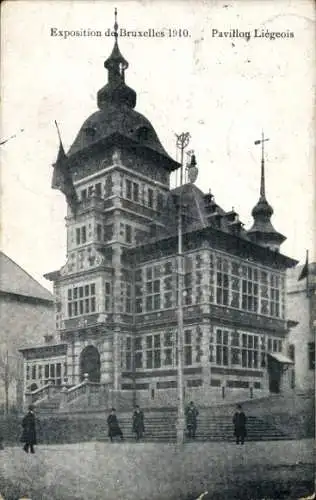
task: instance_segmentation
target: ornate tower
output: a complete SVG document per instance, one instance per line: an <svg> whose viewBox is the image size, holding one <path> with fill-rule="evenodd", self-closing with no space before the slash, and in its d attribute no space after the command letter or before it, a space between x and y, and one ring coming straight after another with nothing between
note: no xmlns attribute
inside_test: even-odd
<svg viewBox="0 0 316 500"><path fill-rule="evenodd" d="M120 345L122 337L133 332L132 296L133 292L131 264L124 258L124 248L132 246L150 231L150 223L162 209L169 186L170 173L180 166L166 153L150 121L135 110L136 102L136 92L125 84L125 72L129 65L121 54L118 44L118 27L115 10L114 46L111 54L104 64L108 74L108 82L97 93L98 111L94 112L83 124L67 155L67 169L71 176L78 199L75 214L69 206L66 220L67 234L67 263L61 270L46 276L54 282L57 299L57 322L59 326L61 340L68 342L68 377L70 383L77 384L87 372L90 379L107 383L117 391L120 386Z"/></svg>

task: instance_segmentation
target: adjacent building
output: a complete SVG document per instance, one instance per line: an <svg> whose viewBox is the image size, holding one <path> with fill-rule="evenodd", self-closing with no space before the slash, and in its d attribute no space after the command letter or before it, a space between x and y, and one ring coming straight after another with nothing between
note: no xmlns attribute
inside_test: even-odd
<svg viewBox="0 0 316 500"><path fill-rule="evenodd" d="M137 95L124 81L128 63L119 50L116 24L114 49L104 64L109 80L97 95L98 110L86 119L63 161L67 166L67 176L72 180L76 196L67 191L69 204L66 222L67 238L67 258L64 267L45 276L53 282L59 342L55 345L24 351L26 373L35 373L36 383L45 386L51 377L57 385L77 386L86 378L111 392L136 399L144 406L176 405L177 391L179 288L184 319L183 338L184 381L186 397L206 405L217 398L252 397L290 389L288 366L292 365L287 344L290 324L286 312L286 270L296 265L296 261L282 254L279 249L285 237L274 228L271 222L273 212L265 193L264 159L262 155L259 201L252 211L254 223L247 231L234 210L225 211L220 207L212 193L203 193L194 183L197 171L196 159L193 154L187 169L189 181L174 189L170 189L170 175L181 167L164 149L150 121L135 110ZM63 155L60 149L56 166L61 173L59 160Z"/></svg>
<svg viewBox="0 0 316 500"><path fill-rule="evenodd" d="M308 263L307 272L305 278L299 280L305 266L299 266L293 269L289 269L287 273L287 303L288 313L298 324L290 331L289 340L289 355L295 364L291 368L291 385L294 390L303 392L310 391L314 391L315 385L315 343L316 321L316 263Z"/></svg>
<svg viewBox="0 0 316 500"><path fill-rule="evenodd" d="M37 345L45 335L51 336L55 331L54 302L53 295L4 253L0 252L0 354L1 371L0 386L0 400L3 404L5 400L5 382L9 380L9 398L11 403L16 402L16 394L18 390L18 400L21 402L23 374L21 366L22 357L19 353L19 348L24 345L33 346ZM25 386L30 388L32 381L31 377L25 377Z"/></svg>

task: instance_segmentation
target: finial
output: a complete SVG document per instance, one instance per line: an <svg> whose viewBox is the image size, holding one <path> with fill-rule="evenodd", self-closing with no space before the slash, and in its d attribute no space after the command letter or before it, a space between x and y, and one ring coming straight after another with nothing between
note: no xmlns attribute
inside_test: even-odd
<svg viewBox="0 0 316 500"><path fill-rule="evenodd" d="M114 13L115 20L114 27L114 35L117 40L118 34L118 30L117 15L117 8L115 8Z"/></svg>
<svg viewBox="0 0 316 500"><path fill-rule="evenodd" d="M195 154L192 154L191 157L191 161L189 165L187 167L188 174L188 178L190 183L194 183L196 181L198 174L198 169L196 165L197 165Z"/></svg>
<svg viewBox="0 0 316 500"><path fill-rule="evenodd" d="M263 130L262 129L261 140L256 140L253 144L257 145L261 144L262 148L261 149L261 173L260 192L260 198L265 199L265 174L264 155L264 142L269 140L269 138L265 138Z"/></svg>

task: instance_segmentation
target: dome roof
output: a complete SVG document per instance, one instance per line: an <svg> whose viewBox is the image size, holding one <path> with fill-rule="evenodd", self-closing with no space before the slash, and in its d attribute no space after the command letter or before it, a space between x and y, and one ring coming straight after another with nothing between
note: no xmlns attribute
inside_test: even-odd
<svg viewBox="0 0 316 500"><path fill-rule="evenodd" d="M273 214L273 210L272 206L268 203L265 197L260 197L259 201L257 203L254 207L251 213L254 218L261 216L266 217L268 220Z"/></svg>
<svg viewBox="0 0 316 500"><path fill-rule="evenodd" d="M107 106L95 112L84 122L68 152L68 156L74 155L96 143L104 140L115 134L119 134L140 144L156 152L173 161L163 147L153 127L148 119L138 112L129 106L122 105L118 106L114 103L108 103Z"/></svg>

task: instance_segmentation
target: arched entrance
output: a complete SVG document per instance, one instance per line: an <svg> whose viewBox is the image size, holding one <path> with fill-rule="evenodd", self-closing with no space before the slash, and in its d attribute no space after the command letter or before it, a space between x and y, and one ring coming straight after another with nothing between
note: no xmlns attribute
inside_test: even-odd
<svg viewBox="0 0 316 500"><path fill-rule="evenodd" d="M91 345L83 349L80 356L80 380L82 381L84 378L84 373L88 373L89 377L89 381L94 382L100 382L100 356L97 348Z"/></svg>

